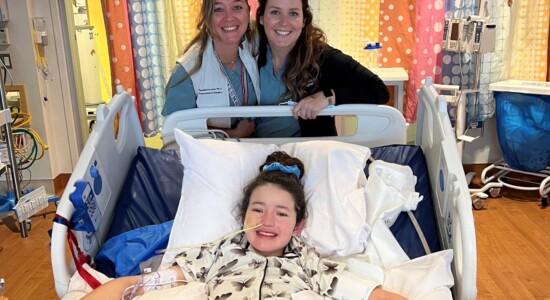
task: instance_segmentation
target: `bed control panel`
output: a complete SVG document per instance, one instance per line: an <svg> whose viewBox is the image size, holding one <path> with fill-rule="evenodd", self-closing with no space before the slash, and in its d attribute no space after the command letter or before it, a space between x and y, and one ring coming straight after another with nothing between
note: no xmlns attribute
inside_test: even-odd
<svg viewBox="0 0 550 300"><path fill-rule="evenodd" d="M77 223L78 229L89 232L94 232L98 231L107 205L110 198L110 189L106 180L104 180L104 171L98 159L92 159L83 177L74 183L75 191L71 193L69 197L76 210L72 221Z"/></svg>
<svg viewBox="0 0 550 300"><path fill-rule="evenodd" d="M70 198L77 211L78 219L73 221L77 221L78 228L90 232L96 232L99 228L101 222L102 214L100 210L94 193L90 183L86 181L77 181L75 184L76 189L70 196Z"/></svg>

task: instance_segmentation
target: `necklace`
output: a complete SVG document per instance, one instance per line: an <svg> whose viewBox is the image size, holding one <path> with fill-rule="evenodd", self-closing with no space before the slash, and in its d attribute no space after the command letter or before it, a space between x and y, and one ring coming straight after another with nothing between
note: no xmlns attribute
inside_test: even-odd
<svg viewBox="0 0 550 300"><path fill-rule="evenodd" d="M238 56L235 60L228 62L223 62L222 60L222 64L229 66L231 66L235 64L239 59L239 58Z"/></svg>

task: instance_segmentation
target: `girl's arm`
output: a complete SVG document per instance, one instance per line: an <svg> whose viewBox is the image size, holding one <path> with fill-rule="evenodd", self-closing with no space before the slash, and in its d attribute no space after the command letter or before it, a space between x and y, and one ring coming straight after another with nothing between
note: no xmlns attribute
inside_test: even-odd
<svg viewBox="0 0 550 300"><path fill-rule="evenodd" d="M184 284L185 278L181 270L178 266L174 266L168 269L144 275L142 281L140 280L143 276L135 276L121 277L110 281L100 286L83 298L84 300L103 299L113 299L120 300L125 295L131 294L136 284L139 286L135 291L134 296L141 295L145 292L154 288L152 287L158 287L157 289L167 288L179 285ZM140 286L144 284L146 286Z"/></svg>
<svg viewBox="0 0 550 300"><path fill-rule="evenodd" d="M385 290L380 287L376 287L371 293L368 299L369 300L405 300L408 299L398 294L391 292Z"/></svg>

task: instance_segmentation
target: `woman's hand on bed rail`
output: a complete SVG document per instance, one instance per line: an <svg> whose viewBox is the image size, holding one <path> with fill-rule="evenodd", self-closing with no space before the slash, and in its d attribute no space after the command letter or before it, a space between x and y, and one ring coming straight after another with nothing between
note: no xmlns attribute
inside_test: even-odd
<svg viewBox="0 0 550 300"><path fill-rule="evenodd" d="M296 119L300 118L305 119L315 119L321 111L329 106L329 103L322 92L318 92L314 94L306 97L300 100L292 109L294 118Z"/></svg>

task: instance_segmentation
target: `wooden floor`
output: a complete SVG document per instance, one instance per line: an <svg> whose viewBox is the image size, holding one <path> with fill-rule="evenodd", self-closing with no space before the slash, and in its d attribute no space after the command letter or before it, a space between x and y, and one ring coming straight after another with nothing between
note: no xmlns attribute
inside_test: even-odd
<svg viewBox="0 0 550 300"><path fill-rule="evenodd" d="M478 299L550 299L550 209L540 209L537 193L508 191L504 190L502 198L487 199L483 210L473 210L477 239L478 267L477 279ZM55 207L51 203L45 216L41 215L32 218L32 228L27 238L21 238L17 223L13 216L3 218L0 223L0 277L5 278L6 284L6 295L10 300L27 299L56 299L51 267L48 229L52 229L52 223Z"/></svg>

